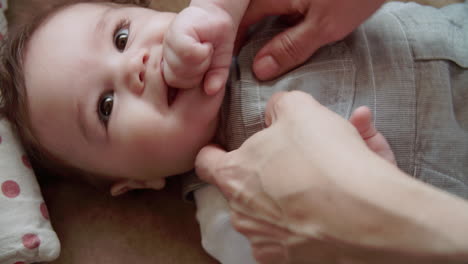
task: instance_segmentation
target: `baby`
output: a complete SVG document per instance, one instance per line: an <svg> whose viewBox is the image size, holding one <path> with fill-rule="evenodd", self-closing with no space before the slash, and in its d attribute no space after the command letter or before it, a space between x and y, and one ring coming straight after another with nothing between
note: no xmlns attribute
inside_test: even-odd
<svg viewBox="0 0 468 264"><path fill-rule="evenodd" d="M177 90L167 85L162 75L163 57L166 78L181 71L177 61L181 50L189 50L188 56L182 58L190 61L190 72L184 69L184 76L193 76L195 85L206 75L207 88L213 81L216 87L207 90L217 90L226 80L231 60L231 55L237 28L248 1L241 1L232 6L217 6L209 1L193 1L190 7L182 12L176 20L176 14L159 12L131 5L119 5L111 3L81 3L62 7L44 17L37 27L24 34L28 36L21 44L13 43L13 47L23 52L16 62L22 68L1 79L6 108L32 158L57 170L75 169L112 182L111 193L117 195L134 188L163 188L165 177L183 173L193 169L194 158L199 150L213 139L218 123L219 110L223 97L224 91L209 96L200 86L189 89ZM185 23L193 21L199 29L195 38L201 42L210 37L208 44L194 42ZM184 81L179 87L190 88L189 78L179 78ZM6 85L7 78L23 78L13 84ZM208 67L217 69L211 72L214 79L210 82ZM219 32L215 35L204 37L212 32ZM377 134L368 129L369 136ZM217 62L219 56L226 61ZM221 64L224 71L218 74Z"/></svg>
<svg viewBox="0 0 468 264"><path fill-rule="evenodd" d="M461 39L467 40L466 23L452 24L466 18L466 6L456 5L462 12L447 8L442 11L411 5L390 4L344 40L322 48L303 65L276 80L262 83L256 80L250 69L254 55L261 45L285 27L273 20L259 26L231 66L231 55L237 28L249 1L192 1L191 6L179 14L163 13L135 6L110 3L83 3L64 6L40 18L16 36L8 40L2 64L1 87L4 98L3 112L13 123L33 161L49 169L72 171L111 183L111 194L117 195L136 188L163 189L165 177L185 173L193 169L195 156L202 147L215 140L229 150L239 147L245 139L264 127L263 110L266 102L273 92L284 90L302 90L311 94L323 104L351 121L372 149L391 162L395 159L385 139L375 128L368 108L361 108L351 113L359 105L371 105L376 126L386 136L395 151L396 162L406 172L455 193L468 193L466 185L468 146L465 104L451 97L451 90L466 97L466 92L458 86L467 68L463 57L458 54L467 42L457 44L432 32L426 35L420 33L411 22L428 14L439 26L441 33L454 30ZM192 179L187 179L186 194L194 192L205 249L223 263L254 263L247 244L230 226L227 206L217 190ZM442 162L433 158L445 145L452 150ZM434 38L438 41L439 49L426 49ZM438 72L437 85L432 84L434 74L431 70ZM453 56L442 56L454 46ZM443 126L433 123L434 115ZM231 78L223 88L229 71ZM451 20L446 19L446 14L453 14ZM429 101L439 102L433 108ZM461 77L453 78L454 71ZM424 29L431 29L430 22Z"/></svg>

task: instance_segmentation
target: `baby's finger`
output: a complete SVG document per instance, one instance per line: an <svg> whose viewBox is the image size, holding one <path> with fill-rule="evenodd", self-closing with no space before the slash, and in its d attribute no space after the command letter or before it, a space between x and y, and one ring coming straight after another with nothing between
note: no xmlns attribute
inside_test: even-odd
<svg viewBox="0 0 468 264"><path fill-rule="evenodd" d="M204 90L207 95L215 95L225 87L226 82L228 78L229 70L228 68L220 68L218 69L214 69L209 71L205 76L204 86Z"/></svg>
<svg viewBox="0 0 468 264"><path fill-rule="evenodd" d="M195 63L184 62L182 57L181 59L172 49L167 49L164 51L163 72L164 77L167 83L172 86L179 88L191 88L195 87L200 84L203 79L205 73L209 67L211 63L211 56L212 50L211 45L205 45L207 50L202 52L208 52L208 55L203 55L205 56L203 61Z"/></svg>
<svg viewBox="0 0 468 264"><path fill-rule="evenodd" d="M190 38L186 37L180 37L185 39L185 42L182 44L174 44L174 42L168 41L165 46L163 51L165 58L170 60L173 62L177 61L181 63L183 62L188 67L196 65L204 60L208 57L212 55L213 49L212 45L209 43L203 43L197 42Z"/></svg>
<svg viewBox="0 0 468 264"><path fill-rule="evenodd" d="M204 88L206 95L213 95L217 93L224 88L225 85L228 78L230 66L231 66L233 50L233 39L227 39L226 44L216 47L216 50L213 55L212 63L210 67L205 75Z"/></svg>
<svg viewBox="0 0 468 264"><path fill-rule="evenodd" d="M178 74L175 73L172 66L164 61L163 60L162 67L162 71L164 80L168 86L169 86L181 89L187 89L194 88L201 83L203 76L196 75L196 76L190 78L186 76Z"/></svg>
<svg viewBox="0 0 468 264"><path fill-rule="evenodd" d="M213 49L211 43L201 43L194 39L186 36L187 37L179 37L182 39L179 41L173 41L168 43L167 47L172 51L174 58L177 58L180 63L185 63L181 66L186 66L187 69L191 67L196 66L204 61L212 55Z"/></svg>

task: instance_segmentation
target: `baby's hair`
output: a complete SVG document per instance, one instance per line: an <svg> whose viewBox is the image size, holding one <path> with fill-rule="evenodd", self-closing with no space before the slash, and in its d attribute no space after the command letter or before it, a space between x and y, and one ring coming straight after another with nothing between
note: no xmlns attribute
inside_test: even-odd
<svg viewBox="0 0 468 264"><path fill-rule="evenodd" d="M86 2L100 3L105 2L111 2L121 4L137 5L143 7L148 7L151 0L76 0L72 1L68 0L64 0L59 3L47 5L46 8L32 18L25 22L12 28L2 43L0 51L0 116L10 121L13 130L18 137L38 177L62 177L66 174L68 178L84 180L99 185L100 181L94 182L97 177L92 177L91 174L74 167L55 157L42 146L35 136L32 129L29 113L25 83L23 63L25 50L32 36L35 32L47 19L55 13L71 5Z"/></svg>

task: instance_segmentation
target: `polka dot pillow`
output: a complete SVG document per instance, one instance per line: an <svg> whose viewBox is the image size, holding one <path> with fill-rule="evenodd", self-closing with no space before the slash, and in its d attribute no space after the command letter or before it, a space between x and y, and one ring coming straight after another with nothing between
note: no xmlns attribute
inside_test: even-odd
<svg viewBox="0 0 468 264"><path fill-rule="evenodd" d="M13 135L9 123L5 120L0 120L0 264L22 264L53 260L58 257L60 250L60 244L56 234L51 226L46 206L43 200L41 192L30 165L17 140ZM7 25L3 12L7 7L7 0L0 0L0 37L6 33Z"/></svg>

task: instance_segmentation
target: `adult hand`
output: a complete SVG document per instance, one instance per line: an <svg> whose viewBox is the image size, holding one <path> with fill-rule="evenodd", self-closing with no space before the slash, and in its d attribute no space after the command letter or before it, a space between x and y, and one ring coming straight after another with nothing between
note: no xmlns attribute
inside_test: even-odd
<svg viewBox="0 0 468 264"><path fill-rule="evenodd" d="M467 260L468 239L463 233L468 217L468 206L466 202L408 177L389 162L370 151L355 128L348 122L319 104L309 95L299 92L275 94L268 103L265 116L267 128L251 137L237 150L228 153L215 146L208 146L201 150L196 160L196 171L201 178L217 186L225 196L231 208L233 226L250 240L254 257L261 263L348 263L423 263L429 259L434 263L451 263L446 257L459 254Z"/></svg>
<svg viewBox="0 0 468 264"><path fill-rule="evenodd" d="M383 0L252 0L245 14L239 30L239 40L245 33L249 26L259 21L266 16L271 15L284 15L295 18L292 20L300 21L287 30L279 34L265 45L256 55L253 66L253 70L259 80L266 80L274 78L302 63L307 59L319 48L324 45L334 41L340 40L352 31L367 18L385 1Z"/></svg>

